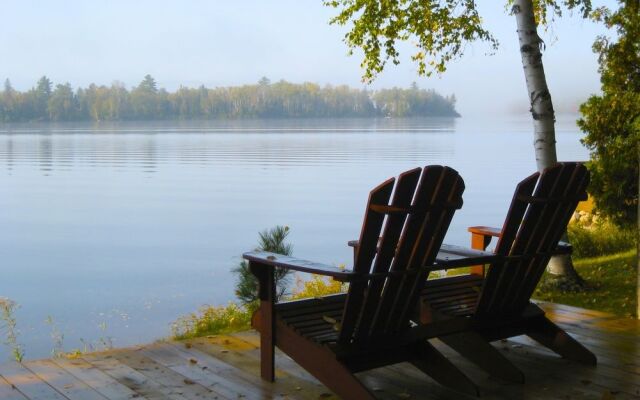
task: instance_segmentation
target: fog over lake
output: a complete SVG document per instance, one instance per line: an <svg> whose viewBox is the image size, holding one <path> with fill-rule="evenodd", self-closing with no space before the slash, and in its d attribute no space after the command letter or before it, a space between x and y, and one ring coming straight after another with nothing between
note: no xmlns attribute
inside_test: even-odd
<svg viewBox="0 0 640 400"><path fill-rule="evenodd" d="M345 242L358 237L368 192L382 180L419 165L446 164L458 170L466 181L463 209L456 214L445 242L468 245L467 225L501 225L516 182L535 171L530 116L517 117L440 119L274 120L90 124L0 125L0 254L3 273L0 282L0 296L9 297L20 305L17 315L20 342L25 347L27 359L47 356L53 347L52 328L44 322L50 315L64 337L65 350L84 347L88 343L98 346L102 338L120 347L168 336L171 322L205 304L224 304L234 299L234 279L230 271L240 260L241 253L255 248L258 231L280 224L290 226L295 256L335 264L351 264L351 250ZM575 125L576 115L562 115L556 127L559 160L587 160L588 154L578 141L582 136ZM1 347L0 358L8 358L8 348Z"/></svg>

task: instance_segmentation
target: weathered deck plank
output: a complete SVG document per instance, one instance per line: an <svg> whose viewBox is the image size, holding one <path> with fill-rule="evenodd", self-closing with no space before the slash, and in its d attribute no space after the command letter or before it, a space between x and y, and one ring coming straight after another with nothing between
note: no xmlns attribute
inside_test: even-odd
<svg viewBox="0 0 640 400"><path fill-rule="evenodd" d="M146 398L121 384L111 377L83 359L76 359L56 358L51 360L71 374L75 376L89 386L110 400L146 400Z"/></svg>
<svg viewBox="0 0 640 400"><path fill-rule="evenodd" d="M111 355L90 355L84 359L103 371L122 384L128 387L135 392L140 394L151 400L161 399L182 400L187 399L172 389L150 378L138 371L128 366L121 363Z"/></svg>
<svg viewBox="0 0 640 400"><path fill-rule="evenodd" d="M177 345L173 344L166 347L165 351L170 352L182 362L182 370L188 374L189 370L184 368L185 364L192 369L197 366L187 364L193 364L192 360L197 361L197 365L205 375L205 379L209 381L223 378L227 381L235 381L243 387L243 392L248 392L247 397L254 398L274 399L278 398L297 399L305 400L311 398L302 393L298 386L291 385L290 382L279 380L272 384L265 382L257 375L244 371L196 349L191 346L187 347L183 344Z"/></svg>
<svg viewBox="0 0 640 400"><path fill-rule="evenodd" d="M59 392L71 400L103 400L107 399L85 383L63 369L51 360L39 360L37 361L29 361L23 364L28 369Z"/></svg>
<svg viewBox="0 0 640 400"><path fill-rule="evenodd" d="M7 382L18 390L29 399L56 400L69 400L64 396L55 390L54 388L34 374L21 364L16 362L12 362L0 365L0 374Z"/></svg>
<svg viewBox="0 0 640 400"><path fill-rule="evenodd" d="M256 332L248 331L230 335L217 335L180 342L165 342L139 347L85 355L80 359L58 359L0 364L0 400L151 400L162 399L185 400L216 399L295 399L299 400L336 399L334 395L287 356L276 352L276 382L271 383L260 380L259 338ZM483 399L528 399L532 400L555 399L610 399L623 400L640 399L640 321L623 319L605 313L548 303L541 303L549 316L597 355L599 363L596 367L580 365L561 358L526 337L518 337L495 343L496 347L525 373L526 384L507 383L490 377L437 340L432 343L472 378L480 387ZM359 378L382 400L413 399L458 400L466 397L440 386L411 365L403 363L358 374Z"/></svg>
<svg viewBox="0 0 640 400"><path fill-rule="evenodd" d="M185 377L185 380L201 385L227 399L233 399L245 397L248 398L264 399L269 397L251 385L247 385L239 376L234 379L228 379L220 374L220 370L214 370L211 374L208 370L212 363L205 363L205 359L185 359L176 354L175 350L169 346L159 346L145 350L144 354L155 361L168 366L172 371Z"/></svg>
<svg viewBox="0 0 640 400"><path fill-rule="evenodd" d="M0 378L0 399L5 400L25 400L27 399L22 393L18 391L18 389L10 384L2 378Z"/></svg>

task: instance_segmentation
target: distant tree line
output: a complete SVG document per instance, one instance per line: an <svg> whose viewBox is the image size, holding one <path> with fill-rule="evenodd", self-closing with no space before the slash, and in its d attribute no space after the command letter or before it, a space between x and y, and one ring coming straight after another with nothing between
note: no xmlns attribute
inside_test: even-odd
<svg viewBox="0 0 640 400"><path fill-rule="evenodd" d="M268 118L374 117L459 116L455 109L455 95L443 96L432 90L419 89L415 83L408 89L395 88L372 91L351 88L347 86L320 86L313 83L296 84L284 81L273 83L263 77L257 84L232 87L207 88L203 86L196 88L181 87L173 93L158 87L153 77L146 75L139 85L128 91L122 83L117 82L109 86L91 84L86 88L73 89L69 83L55 85L44 75L33 88L25 92L16 91L7 78L0 96L0 122L43 121L70 121L91 120L95 121L132 120Z"/></svg>

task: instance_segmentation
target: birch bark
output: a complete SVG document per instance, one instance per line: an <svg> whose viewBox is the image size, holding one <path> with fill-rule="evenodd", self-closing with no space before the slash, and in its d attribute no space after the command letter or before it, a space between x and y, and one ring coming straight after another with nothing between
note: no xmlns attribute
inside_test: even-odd
<svg viewBox="0 0 640 400"><path fill-rule="evenodd" d="M527 90L529 95L534 131L534 143L535 156L538 172L557 164L555 132L555 115L551 95L548 88L542 60L541 48L544 44L537 32L537 27L532 0L514 0L512 12L516 19L520 49ZM570 255L552 256L548 266L548 271L554 275L563 276L580 284L581 280L574 268ZM565 233L563 240L567 240Z"/></svg>
<svg viewBox="0 0 640 400"><path fill-rule="evenodd" d="M537 167L539 171L557 164L557 158L555 144L555 116L551 96L547 84L542 59L541 47L543 43L537 32L537 26L534 13L532 0L514 0L512 11L516 19L523 68L530 102L534 128L534 145Z"/></svg>

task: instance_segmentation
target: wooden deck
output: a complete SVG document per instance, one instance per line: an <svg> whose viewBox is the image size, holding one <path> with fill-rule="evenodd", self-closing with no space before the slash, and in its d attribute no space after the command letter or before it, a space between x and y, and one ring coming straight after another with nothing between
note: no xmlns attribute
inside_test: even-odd
<svg viewBox="0 0 640 400"><path fill-rule="evenodd" d="M272 385L259 379L259 354L257 333L250 331L231 335L220 335L180 342L163 342L140 347L88 354L79 359L56 359L0 364L0 399L22 400L29 399L93 400L118 399L330 399L336 397L287 357L277 354L277 381ZM545 308L551 317L596 354L600 364L596 367L585 367L562 359L522 337L495 344L525 372L527 383L523 385L506 383L489 377L438 343L433 343L464 370L480 387L484 399L640 399L640 321L621 319L604 313L545 303ZM357 375L382 399L458 399L466 397L439 386L409 364L400 364Z"/></svg>

